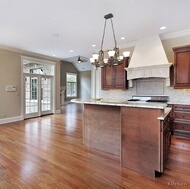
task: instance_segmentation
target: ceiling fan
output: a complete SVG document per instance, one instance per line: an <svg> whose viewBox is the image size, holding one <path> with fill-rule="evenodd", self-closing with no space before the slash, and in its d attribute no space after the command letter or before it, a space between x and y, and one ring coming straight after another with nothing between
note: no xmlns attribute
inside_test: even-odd
<svg viewBox="0 0 190 189"><path fill-rule="evenodd" d="M83 62L87 62L87 60L80 59L82 58L79 56L78 57L77 61L79 64Z"/></svg>

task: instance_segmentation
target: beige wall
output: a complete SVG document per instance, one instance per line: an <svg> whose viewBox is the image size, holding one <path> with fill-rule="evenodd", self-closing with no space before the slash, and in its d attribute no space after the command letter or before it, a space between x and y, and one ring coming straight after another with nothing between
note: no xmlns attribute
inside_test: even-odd
<svg viewBox="0 0 190 189"><path fill-rule="evenodd" d="M67 72L72 73L76 73L77 75L77 80L79 81L80 80L79 75L79 73L77 69L73 64L69 62L61 61L60 66L60 71L61 73L60 78L60 82L61 86L66 86L66 74ZM79 82L78 82L77 89L77 97L74 98L78 98L79 97L79 93L80 89ZM74 97L66 98L66 93L65 96L65 101L69 101Z"/></svg>
<svg viewBox="0 0 190 189"><path fill-rule="evenodd" d="M80 84L79 84L80 86L80 92L79 97L83 99L90 99L91 97L91 71L84 71L82 72L79 73L80 82L79 80Z"/></svg>
<svg viewBox="0 0 190 189"><path fill-rule="evenodd" d="M21 54L19 53L13 52L8 50L4 50L0 49L0 120L3 119L21 116ZM56 75L55 79L56 91L55 96L56 94L56 100L55 104L56 106L56 110L60 110L60 63L57 59L53 59L48 57L32 54L22 54L23 55L46 60L57 62L56 65ZM6 92L6 86L9 85L14 85L18 88L16 92Z"/></svg>
<svg viewBox="0 0 190 189"><path fill-rule="evenodd" d="M21 59L19 54L11 52L4 50L0 50L0 118L14 117L22 115L21 114L21 96L20 98L21 92ZM14 92L6 92L6 86L9 85L16 85L18 91Z"/></svg>
<svg viewBox="0 0 190 189"><path fill-rule="evenodd" d="M181 37L172 39L162 40L162 43L167 56L169 62L174 63L174 54L172 48L177 47L188 45L190 45L190 36L183 36L185 37Z"/></svg>

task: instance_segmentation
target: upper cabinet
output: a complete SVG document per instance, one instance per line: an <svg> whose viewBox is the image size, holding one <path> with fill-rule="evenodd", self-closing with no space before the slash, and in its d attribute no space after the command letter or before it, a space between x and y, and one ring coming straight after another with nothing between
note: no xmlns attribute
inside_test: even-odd
<svg viewBox="0 0 190 189"><path fill-rule="evenodd" d="M174 88L190 88L190 46L185 46L183 47L179 47L173 48L174 54Z"/></svg>
<svg viewBox="0 0 190 189"><path fill-rule="evenodd" d="M114 67L107 66L102 68L102 88L103 90L114 89L126 89L128 88L127 73L124 68L128 67L128 62L129 58L126 58L123 63L123 64L116 66L112 66Z"/></svg>

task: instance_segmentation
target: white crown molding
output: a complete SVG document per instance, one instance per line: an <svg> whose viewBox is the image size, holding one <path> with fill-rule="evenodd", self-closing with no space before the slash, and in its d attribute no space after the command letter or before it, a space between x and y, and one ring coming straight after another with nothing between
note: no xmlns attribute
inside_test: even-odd
<svg viewBox="0 0 190 189"><path fill-rule="evenodd" d="M171 39L175 38L182 37L190 35L190 29L185 30L171 33L165 34L160 35L160 39L163 40ZM121 49L130 47L134 47L136 45L137 41L133 41L133 42L126 43L119 46Z"/></svg>
<svg viewBox="0 0 190 189"><path fill-rule="evenodd" d="M190 29L186 29L188 30L184 30L180 31L167 34L160 35L161 40L173 39L174 38L182 37L190 35Z"/></svg>
<svg viewBox="0 0 190 189"><path fill-rule="evenodd" d="M21 56L32 57L38 57L36 58L46 59L52 61L60 61L60 58L56 57L53 57L37 53L32 52L19 49L13 47L9 47L4 45L0 45L0 49L9 51L20 54Z"/></svg>

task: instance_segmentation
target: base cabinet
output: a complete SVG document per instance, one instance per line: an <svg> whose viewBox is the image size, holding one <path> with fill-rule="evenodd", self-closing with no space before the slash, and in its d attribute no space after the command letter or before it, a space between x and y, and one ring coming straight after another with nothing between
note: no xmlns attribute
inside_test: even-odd
<svg viewBox="0 0 190 189"><path fill-rule="evenodd" d="M171 131L170 122L171 118L169 114L165 119L161 121L161 172L163 172L166 165L169 153L170 146L171 142Z"/></svg>
<svg viewBox="0 0 190 189"><path fill-rule="evenodd" d="M179 104L175 105L176 104L172 105L173 111L173 134L176 135L186 137L190 137L190 105L181 105Z"/></svg>

